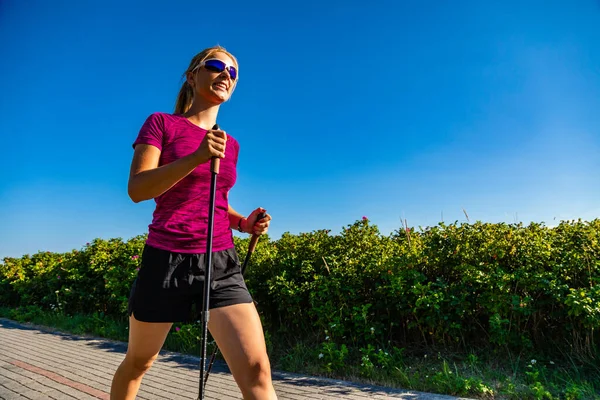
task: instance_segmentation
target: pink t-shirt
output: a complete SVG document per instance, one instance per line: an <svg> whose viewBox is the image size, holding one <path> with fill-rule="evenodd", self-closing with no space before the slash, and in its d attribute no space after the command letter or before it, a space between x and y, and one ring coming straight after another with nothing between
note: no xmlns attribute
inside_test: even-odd
<svg viewBox="0 0 600 400"><path fill-rule="evenodd" d="M155 198L156 206L149 229L147 244L160 249L185 253L206 253L211 175L210 161L197 166L194 170L166 192ZM142 126L133 146L144 143L155 146L161 151L159 166L170 163L197 150L207 131L195 125L183 116L158 112L150 115ZM228 134L225 156L220 162L215 201L213 236L213 251L220 251L234 247L232 231L229 226L228 205L228 193L235 183L237 176L236 169L240 144Z"/></svg>

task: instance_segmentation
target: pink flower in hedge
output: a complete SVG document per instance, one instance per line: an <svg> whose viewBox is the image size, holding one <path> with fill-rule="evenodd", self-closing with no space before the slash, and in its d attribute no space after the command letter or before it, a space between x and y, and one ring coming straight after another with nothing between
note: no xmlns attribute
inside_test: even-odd
<svg viewBox="0 0 600 400"><path fill-rule="evenodd" d="M57 279L60 279L60 275L59 276L58 274Z"/></svg>
<svg viewBox="0 0 600 400"><path fill-rule="evenodd" d="M175 329L177 332L181 330L179 329L181 328L177 327Z"/></svg>
<svg viewBox="0 0 600 400"><path fill-rule="evenodd" d="M139 257L139 255L135 255L130 258L133 260L137 260Z"/></svg>
<svg viewBox="0 0 600 400"><path fill-rule="evenodd" d="M365 215L364 217L363 215L362 220L368 220L368 219Z"/></svg>
<svg viewBox="0 0 600 400"><path fill-rule="evenodd" d="M140 268L136 268L136 271L139 272Z"/></svg>

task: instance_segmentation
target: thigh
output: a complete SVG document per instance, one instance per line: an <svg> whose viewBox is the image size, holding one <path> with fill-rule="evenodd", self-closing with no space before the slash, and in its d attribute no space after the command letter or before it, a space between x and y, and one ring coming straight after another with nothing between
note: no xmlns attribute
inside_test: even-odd
<svg viewBox="0 0 600 400"><path fill-rule="evenodd" d="M128 357L137 363L145 363L154 360L160 351L171 328L172 323L151 323L138 321L133 314L130 318L129 331L129 340L127 353L126 357Z"/></svg>
<svg viewBox="0 0 600 400"><path fill-rule="evenodd" d="M210 310L209 329L234 376L243 376L244 372L258 364L263 363L267 356L263 328L254 303L242 303Z"/></svg>

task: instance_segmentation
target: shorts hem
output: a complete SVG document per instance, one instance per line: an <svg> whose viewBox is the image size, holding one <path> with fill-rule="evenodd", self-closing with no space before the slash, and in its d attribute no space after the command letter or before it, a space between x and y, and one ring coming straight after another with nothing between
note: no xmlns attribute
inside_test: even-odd
<svg viewBox="0 0 600 400"><path fill-rule="evenodd" d="M200 315L193 317L192 315L185 317L168 317L155 313L149 312L145 312L142 310L128 310L128 317L133 317L138 321L146 323L191 323L200 320ZM244 299L230 299L218 302L215 304L209 306L209 311L229 306L240 304L251 304L255 302L251 297Z"/></svg>
<svg viewBox="0 0 600 400"><path fill-rule="evenodd" d="M233 305L242 304L249 304L254 302L254 300L250 297L251 298L241 299L230 299L218 302L217 304L213 305L209 305L209 310L217 309L220 308Z"/></svg>

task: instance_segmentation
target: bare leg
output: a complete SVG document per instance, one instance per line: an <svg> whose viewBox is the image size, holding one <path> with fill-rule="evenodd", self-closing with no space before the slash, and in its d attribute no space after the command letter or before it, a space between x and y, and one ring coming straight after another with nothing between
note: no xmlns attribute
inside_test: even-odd
<svg viewBox="0 0 600 400"><path fill-rule="evenodd" d="M133 400L135 399L144 375L149 369L157 357L159 352L163 345L169 331L172 325L171 323L149 323L137 321L132 314L129 321L129 340L127 353L123 361L118 368L113 378L110 399L113 400Z"/></svg>
<svg viewBox="0 0 600 400"><path fill-rule="evenodd" d="M258 313L253 303L239 304L210 310L209 329L226 361L243 395L245 400L276 400L277 397L272 384L270 363L267 355L264 334Z"/></svg>

